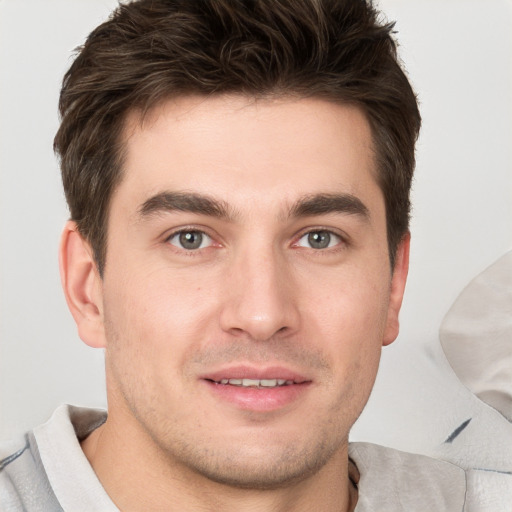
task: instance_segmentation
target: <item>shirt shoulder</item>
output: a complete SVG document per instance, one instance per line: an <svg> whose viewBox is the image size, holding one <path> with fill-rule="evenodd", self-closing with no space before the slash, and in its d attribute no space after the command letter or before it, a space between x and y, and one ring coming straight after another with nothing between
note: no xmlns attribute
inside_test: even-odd
<svg viewBox="0 0 512 512"><path fill-rule="evenodd" d="M466 471L453 464L421 455L408 453L369 443L350 443L349 448L349 455L356 465L360 473L359 496L356 512L368 512L376 510L380 512L421 512L444 511L463 512L465 508L467 486Z"/></svg>
<svg viewBox="0 0 512 512"><path fill-rule="evenodd" d="M0 509L4 512L61 512L62 510L54 494L42 463L34 437L32 433L27 433L21 440L0 445Z"/></svg>
<svg viewBox="0 0 512 512"><path fill-rule="evenodd" d="M97 510L104 512L119 512L106 493L81 449L80 441L106 420L106 411L95 410L64 405L56 410L48 422L33 429L21 441L0 447L0 512L59 512L63 511L86 512Z"/></svg>

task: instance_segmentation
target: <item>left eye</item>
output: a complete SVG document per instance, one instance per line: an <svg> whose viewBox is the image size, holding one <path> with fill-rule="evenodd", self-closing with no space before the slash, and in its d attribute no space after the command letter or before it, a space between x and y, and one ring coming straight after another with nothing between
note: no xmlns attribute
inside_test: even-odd
<svg viewBox="0 0 512 512"><path fill-rule="evenodd" d="M196 230L187 230L181 231L175 233L169 237L168 242L173 245L181 249L190 250L196 250L201 249L207 247L212 244L212 239L208 235L203 232Z"/></svg>
<svg viewBox="0 0 512 512"><path fill-rule="evenodd" d="M338 245L342 241L341 237L329 231L325 230L320 230L316 231L312 231L305 234L298 241L297 245L301 247L306 247L316 249L326 249Z"/></svg>

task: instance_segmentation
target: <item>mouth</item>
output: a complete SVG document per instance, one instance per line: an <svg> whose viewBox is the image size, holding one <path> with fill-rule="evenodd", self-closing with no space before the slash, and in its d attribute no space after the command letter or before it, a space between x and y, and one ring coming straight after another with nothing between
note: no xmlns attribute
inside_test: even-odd
<svg viewBox="0 0 512 512"><path fill-rule="evenodd" d="M216 400L230 404L240 409L263 412L275 411L295 403L303 397L313 381L286 368L277 368L257 369L249 367L241 366L224 369L202 377L201 379L209 388Z"/></svg>

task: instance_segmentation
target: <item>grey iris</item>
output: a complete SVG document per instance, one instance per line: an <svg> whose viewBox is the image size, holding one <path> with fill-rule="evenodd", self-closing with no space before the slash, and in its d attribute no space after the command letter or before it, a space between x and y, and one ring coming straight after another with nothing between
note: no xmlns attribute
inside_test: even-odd
<svg viewBox="0 0 512 512"><path fill-rule="evenodd" d="M308 234L308 241L311 247L317 249L324 249L328 247L330 243L331 239L330 233L326 231L315 231Z"/></svg>
<svg viewBox="0 0 512 512"><path fill-rule="evenodd" d="M198 231L188 231L180 233L179 238L180 243L183 248L191 250L193 249L197 249L201 246L203 239L203 234Z"/></svg>

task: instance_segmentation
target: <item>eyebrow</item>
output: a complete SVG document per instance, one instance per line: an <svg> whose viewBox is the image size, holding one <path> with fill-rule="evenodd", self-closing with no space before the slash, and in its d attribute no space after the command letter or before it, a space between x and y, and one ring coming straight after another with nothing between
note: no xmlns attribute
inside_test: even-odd
<svg viewBox="0 0 512 512"><path fill-rule="evenodd" d="M229 220L233 218L234 214L232 210L226 202L215 199L206 195L186 192L165 191L149 198L142 204L138 210L139 217L143 219L159 213L166 212L178 211L195 213Z"/></svg>
<svg viewBox="0 0 512 512"><path fill-rule="evenodd" d="M365 220L369 220L370 216L369 210L360 199L353 195L349 194L316 194L303 197L294 203L290 211L290 216L294 217L315 216L333 213L337 213L351 215L355 215L361 217Z"/></svg>
<svg viewBox="0 0 512 512"><path fill-rule="evenodd" d="M152 196L143 203L138 210L139 218L144 219L159 213L177 211L195 213L232 221L237 215L231 206L226 202L206 195L188 192L165 191ZM359 216L366 220L370 217L368 209L360 199L350 194L329 194L324 193L305 196L293 203L288 213L289 219L310 216L316 216L334 213Z"/></svg>

